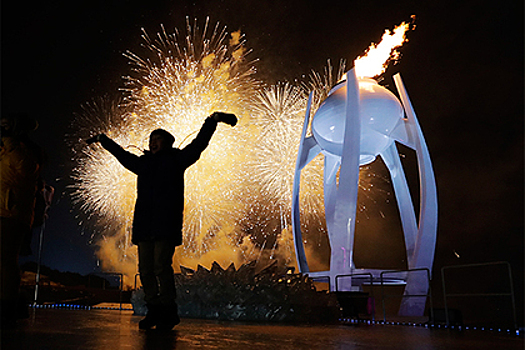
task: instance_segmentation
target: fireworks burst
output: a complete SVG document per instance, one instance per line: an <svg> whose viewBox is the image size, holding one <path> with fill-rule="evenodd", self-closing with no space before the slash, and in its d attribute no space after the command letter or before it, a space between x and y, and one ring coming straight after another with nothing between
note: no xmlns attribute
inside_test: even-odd
<svg viewBox="0 0 525 350"><path fill-rule="evenodd" d="M185 39L186 46L180 45L177 34L167 35L164 28L154 41L144 32L145 48L154 56L146 59L130 52L125 53L132 65L135 73L125 78L124 99L119 103L90 103L85 106L74 127L76 131L75 138L81 140L98 133L106 133L123 147L138 153L146 147L149 134L156 128L166 129L176 137L176 146L182 147L193 138L208 115L217 110L235 113L240 119L239 124L234 128L220 124L210 144L197 163L186 171L186 201L184 230L185 244L182 256L200 258L219 246L228 245L234 247L225 253L228 257L228 261L244 251L236 244L230 244L235 234L235 218L243 214L244 208L236 190L241 180L237 170L241 168L250 151L246 145L253 98L258 82L251 78L254 72L253 65L246 61L243 37L237 32L228 36L224 29L220 30L218 25L209 36L207 20L204 29L198 38L199 28L188 26L188 35ZM117 248L123 253L130 241L131 221L136 190L135 176L125 169L107 152L98 146L75 148L75 158L77 165L73 172L73 198L82 210L97 218L98 226L102 228L104 239L100 241L101 253ZM114 261L108 268L121 269Z"/></svg>
<svg viewBox="0 0 525 350"><path fill-rule="evenodd" d="M105 133L129 151L139 154L146 148L150 132L161 127L176 137L175 146L182 148L193 139L207 116L216 111L235 113L240 119L235 129L219 123L216 133L198 162L187 170L185 176L185 204L182 253L175 255L175 265L194 266L198 263L209 267L214 260L226 267L232 262L242 263L268 255L272 258L277 256L289 265L293 259L293 240L290 225L291 198L296 156L307 102L307 91L313 91L312 114L344 73L344 61L334 75L330 61L323 75L312 73L310 82L299 87L284 83L262 89L260 84L253 76L255 72L253 61L248 62L244 38L240 32L228 33L217 24L211 31L207 19L202 30L195 24L187 24L187 36L181 37L178 33L168 34L164 27L153 39L143 31L145 53L141 55L130 52L125 53L133 69L132 74L124 78L123 97L115 100L101 99L84 106L73 127L75 134L71 138L76 166L73 171L72 195L74 203L96 221L102 233L99 253L104 269L124 272L132 281L136 271L136 249L131 244L131 228L136 192L136 177L99 145L88 147L81 141L100 133ZM303 170L301 189L302 226L307 238L316 235L318 246L325 236L322 170L323 157L319 156Z"/></svg>
<svg viewBox="0 0 525 350"><path fill-rule="evenodd" d="M319 72L312 71L310 75L310 79L308 83L303 83L302 87L306 91L311 91L313 96L312 101L311 114L314 115L316 110L318 109L320 105L328 96L330 91L337 83L345 78L345 70L346 64L345 60L340 60L338 70L334 72L334 67L329 59L325 68L324 69L324 74L320 74Z"/></svg>
<svg viewBox="0 0 525 350"><path fill-rule="evenodd" d="M255 123L261 131L255 142L255 153L253 158L249 160L248 166L253 169L253 180L259 185L261 197L276 199L276 204L289 206L291 202L291 187L294 175L296 154L299 144L305 108L305 98L302 90L287 83L281 85L273 86L260 92L255 114L256 116Z"/></svg>
<svg viewBox="0 0 525 350"><path fill-rule="evenodd" d="M235 190L240 181L235 170L241 167L247 155L246 128L250 118L252 101L257 82L251 78L254 72L254 67L246 62L243 37L238 32L232 33L227 45L227 33L217 25L208 40L207 36L208 20L201 34L196 23L193 27L188 24L185 47L180 45L177 33L170 35L163 28L154 41L144 32L145 46L154 57L150 59L144 59L130 52L126 54L134 67L137 76L126 77L127 100L139 120L148 121L148 127L142 130L147 136L155 128L166 129L175 136L179 147L183 146L193 138L207 116L216 111L234 112L240 119L239 125L233 129L220 124L212 141L197 163L186 171L186 202L184 234L185 252L195 256L201 255L213 248L218 234L222 239L234 232L224 232L225 227L232 228L234 223L225 224L229 219L240 215Z"/></svg>
<svg viewBox="0 0 525 350"><path fill-rule="evenodd" d="M300 139L307 99L305 90L287 83L283 83L264 89L259 93L254 112L254 124L261 130L255 141L253 157L248 160L247 167L251 176L246 176L254 185L249 187L257 189L253 196L256 203L262 203L271 216L278 218L272 223L265 223L264 240L271 243L271 258L278 246L284 247L286 251L292 252L293 240L290 227L291 221L291 208L292 188L295 170L295 161ZM307 180L303 181L307 194L301 197L304 222L305 230L309 229L306 220L314 220L317 225L323 221L321 213L323 208L322 181L322 159L320 157L305 170ZM291 258L291 254L284 258L288 262ZM268 241L268 234L274 237ZM253 219L249 223L253 224Z"/></svg>
<svg viewBox="0 0 525 350"><path fill-rule="evenodd" d="M120 99L114 100L108 97L103 97L95 100L82 106L82 111L75 120L72 129L76 131L75 135L70 137L70 142L73 146L74 158L76 165L71 174L74 184L70 186L73 205L78 205L82 212L87 214L88 219L94 219L101 232L101 240L97 243L100 249L98 253L104 269L112 271L118 266L117 271L125 273L129 277L133 277L136 272L136 248L131 245L131 228L136 192L126 189L135 188L135 176L125 169L108 152L104 151L100 145L86 147L84 140L99 133L105 133L123 145L130 145L134 140L134 133L125 133L129 128L129 124L133 122L132 114L127 108L120 106ZM130 151L138 153L138 149L131 147Z"/></svg>
<svg viewBox="0 0 525 350"><path fill-rule="evenodd" d="M126 216L133 210L135 199L134 193L123 196L119 188L134 186L134 177L127 172L118 173L119 164L108 152L104 152L100 146L90 147L85 147L85 138L101 133L107 133L118 142L122 144L129 144L129 135L119 131L125 130L127 110L119 105L118 101L114 101L107 97L103 97L82 106L82 112L75 120L73 127L77 132L78 138L71 142L75 154L74 159L78 164L73 170L72 175L75 185L71 186L73 204L78 205L83 212L87 213L89 217L96 216L102 226L111 225L117 223L121 223L122 219L129 220ZM95 177L91 170L97 169ZM89 193L89 200L86 200L86 193Z"/></svg>

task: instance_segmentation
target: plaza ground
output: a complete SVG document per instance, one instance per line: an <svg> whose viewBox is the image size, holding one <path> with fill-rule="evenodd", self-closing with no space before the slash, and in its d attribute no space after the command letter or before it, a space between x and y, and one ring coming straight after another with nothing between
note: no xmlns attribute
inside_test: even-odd
<svg viewBox="0 0 525 350"><path fill-rule="evenodd" d="M143 317L134 315L130 310L98 310L42 309L31 309L29 319L20 321L18 328L11 330L3 330L1 336L1 350L33 350L88 349L92 350L143 349L231 349L273 349L339 349L412 349L416 350L461 349L524 349L524 338L502 332L471 330L432 329L419 326L369 324L347 325L336 324L328 325L302 325L247 323L193 319L184 319L174 330L166 332L153 330L145 331L138 329L138 322Z"/></svg>

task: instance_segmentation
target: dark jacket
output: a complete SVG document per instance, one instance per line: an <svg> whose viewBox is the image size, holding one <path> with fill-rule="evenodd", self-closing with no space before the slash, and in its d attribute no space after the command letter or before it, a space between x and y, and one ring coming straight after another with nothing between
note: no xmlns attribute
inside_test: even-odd
<svg viewBox="0 0 525 350"><path fill-rule="evenodd" d="M142 241L167 239L172 241L177 245L182 245L182 233L184 202L184 173L186 169L197 161L209 142L216 128L217 122L212 118L208 117L194 140L188 145L182 149L172 148L153 154L147 151L144 155L138 156L128 152L106 136L101 139L102 146L114 155L123 166L137 175L137 197L134 214L132 241L135 245Z"/></svg>

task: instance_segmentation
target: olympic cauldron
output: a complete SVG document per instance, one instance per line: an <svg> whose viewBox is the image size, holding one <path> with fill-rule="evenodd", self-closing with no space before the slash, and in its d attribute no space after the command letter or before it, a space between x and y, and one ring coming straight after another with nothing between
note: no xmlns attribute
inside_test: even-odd
<svg viewBox="0 0 525 350"><path fill-rule="evenodd" d="M317 110L311 122L311 135L306 136L310 121L311 95L308 104L297 158L292 199L292 221L297 260L300 271L314 279L330 281L330 291L358 291L366 276L372 281L387 281L385 271L374 269L356 268L353 261L353 251L359 175L359 167L370 163L380 156L389 170L400 215L405 242L408 270L395 273L395 281L406 286L399 313L403 315L423 315L430 274L434 257L437 223L437 198L435 180L428 150L422 132L399 73L393 77L401 100L390 91L369 78L358 78L353 68L346 75L346 79L335 86ZM301 170L321 152L324 156L324 195L326 224L331 248L330 271L310 271L301 232L299 200ZM417 157L420 180L420 202L419 221L417 221L407 182L396 145L396 141L414 150Z"/></svg>

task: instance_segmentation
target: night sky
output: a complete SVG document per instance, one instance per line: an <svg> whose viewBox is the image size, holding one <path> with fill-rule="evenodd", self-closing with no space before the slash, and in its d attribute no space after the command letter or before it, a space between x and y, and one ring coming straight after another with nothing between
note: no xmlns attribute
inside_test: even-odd
<svg viewBox="0 0 525 350"><path fill-rule="evenodd" d="M44 177L57 191L47 227L43 263L51 268L85 274L97 270L93 246L89 245L91 228L78 226L77 210L71 206L66 186L70 184L69 173L72 166L65 135L71 131L70 124L82 104L105 94L114 94L124 85L120 77L130 73L127 59L122 55L125 50L141 53L141 27L151 34L158 32L162 23L169 33L176 27L184 34L185 17L197 18L201 26L208 15L212 24L219 22L231 32L239 29L245 34L251 59L258 59L256 77L268 84L302 79L313 70L322 72L328 59L335 63L344 58L349 63L362 54L372 41L378 42L384 30L416 16L417 29L409 33L409 42L403 46L401 63L389 68L384 76L386 84L393 88L391 75L401 73L427 142L436 175L439 200L438 241L434 273L439 273L440 266L495 261L510 261L518 284L523 282L523 116L523 4L519 1L494 1L481 6L479 1L390 1L242 1L238 0L190 1L91 1L19 2L15 5L2 4L1 61L1 112L26 112L38 119L40 126L32 137L46 150L48 158Z"/></svg>

